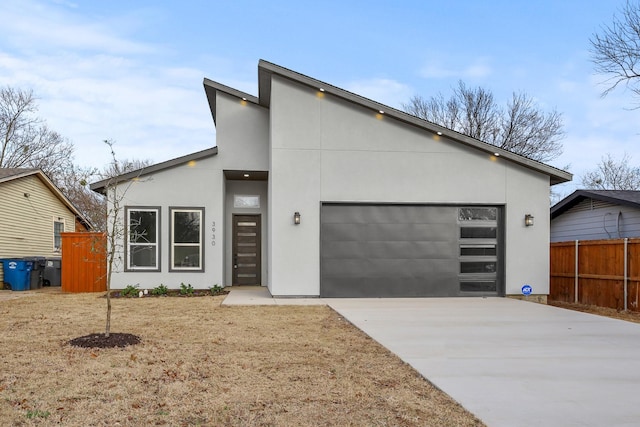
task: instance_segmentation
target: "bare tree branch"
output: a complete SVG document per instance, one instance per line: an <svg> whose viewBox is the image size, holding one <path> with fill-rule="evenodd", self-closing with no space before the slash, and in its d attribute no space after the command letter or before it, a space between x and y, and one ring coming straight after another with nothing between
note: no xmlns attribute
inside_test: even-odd
<svg viewBox="0 0 640 427"><path fill-rule="evenodd" d="M609 86L603 91L602 96L606 95L623 83L635 96L640 96L640 4L627 1L621 12L622 16L614 16L612 24L603 26L601 34L595 34L590 38L592 59L596 72L608 76L604 82Z"/></svg>
<svg viewBox="0 0 640 427"><path fill-rule="evenodd" d="M533 100L524 94L514 94L504 109L500 108L495 101L492 93L480 87L473 89L468 87L460 80L448 101L441 93L428 99L417 96L412 97L408 104L403 104L403 109L408 113L477 139L535 160L545 162L557 158L562 152L561 140L564 136L562 117L556 110L546 113L537 108Z"/></svg>
<svg viewBox="0 0 640 427"><path fill-rule="evenodd" d="M582 184L585 189L605 190L640 190L640 167L630 166L631 158L626 152L619 162L609 154L603 156L596 169L586 172L582 177Z"/></svg>

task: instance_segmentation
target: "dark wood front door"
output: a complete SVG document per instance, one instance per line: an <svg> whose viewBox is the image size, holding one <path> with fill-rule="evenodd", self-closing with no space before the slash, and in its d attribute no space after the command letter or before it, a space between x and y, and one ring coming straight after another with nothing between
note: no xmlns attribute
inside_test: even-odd
<svg viewBox="0 0 640 427"><path fill-rule="evenodd" d="M261 215L247 215L233 214L233 273L232 277L233 285L261 285Z"/></svg>

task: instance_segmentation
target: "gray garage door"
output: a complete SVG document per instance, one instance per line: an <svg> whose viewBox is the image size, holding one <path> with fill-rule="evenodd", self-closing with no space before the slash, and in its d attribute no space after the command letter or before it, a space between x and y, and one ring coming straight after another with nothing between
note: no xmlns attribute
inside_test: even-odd
<svg viewBox="0 0 640 427"><path fill-rule="evenodd" d="M502 208L497 206L450 206L341 204L323 203L321 209L321 297L417 297L494 296L502 294Z"/></svg>

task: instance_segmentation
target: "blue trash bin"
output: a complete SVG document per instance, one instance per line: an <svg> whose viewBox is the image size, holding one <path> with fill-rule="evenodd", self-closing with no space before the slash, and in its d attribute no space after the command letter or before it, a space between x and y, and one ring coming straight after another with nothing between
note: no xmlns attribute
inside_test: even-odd
<svg viewBox="0 0 640 427"><path fill-rule="evenodd" d="M4 282L9 283L11 287L12 291L25 291L30 289L30 275L33 264L33 262L22 259L2 259L3 267Z"/></svg>

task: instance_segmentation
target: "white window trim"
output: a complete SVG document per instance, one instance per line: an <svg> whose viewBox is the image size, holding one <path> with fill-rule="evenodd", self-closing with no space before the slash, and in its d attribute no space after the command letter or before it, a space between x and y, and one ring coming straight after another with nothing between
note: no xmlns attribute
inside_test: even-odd
<svg viewBox="0 0 640 427"><path fill-rule="evenodd" d="M160 225L161 224L160 219L161 211L160 207L147 207L127 206L125 209L125 217L126 221L125 230L125 250L126 254L125 258L125 271L134 272L147 272L160 271L160 234L161 230ZM151 243L147 242L143 243L133 243L129 241L130 231L130 212L139 212L141 211L152 212L156 212L156 243ZM155 254L156 266L131 266L131 253L130 246L155 246Z"/></svg>
<svg viewBox="0 0 640 427"><path fill-rule="evenodd" d="M169 207L170 217L170 246L169 267L169 271L185 271L204 272L204 225L205 207ZM200 239L199 243L175 243L174 238L174 214L177 212L197 212L200 216ZM175 266L175 250L176 246L183 247L192 247L197 248L200 255L200 267L179 266Z"/></svg>
<svg viewBox="0 0 640 427"><path fill-rule="evenodd" d="M62 217L53 217L53 252L56 253L60 253L61 251L62 239L60 235L60 246L56 246L56 223L61 223L62 225L62 230L59 232L65 232L66 228L66 223L64 218Z"/></svg>

